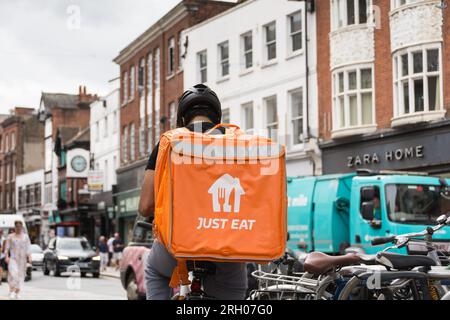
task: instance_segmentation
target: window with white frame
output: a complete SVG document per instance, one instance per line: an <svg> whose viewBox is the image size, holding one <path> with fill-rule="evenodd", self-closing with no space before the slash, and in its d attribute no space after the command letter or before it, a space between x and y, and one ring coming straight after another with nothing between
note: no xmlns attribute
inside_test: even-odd
<svg viewBox="0 0 450 320"><path fill-rule="evenodd" d="M152 112L151 112L149 113L148 114L148 142L147 140L148 145L147 149L148 153L151 153L153 148L153 123Z"/></svg>
<svg viewBox="0 0 450 320"><path fill-rule="evenodd" d="M107 190L109 185L108 176L109 178L108 162L107 158L105 161L104 159L104 183L103 190Z"/></svg>
<svg viewBox="0 0 450 320"><path fill-rule="evenodd" d="M373 80L372 66L361 66L333 72L333 97L335 129L340 129L350 127L369 125L374 124Z"/></svg>
<svg viewBox="0 0 450 320"><path fill-rule="evenodd" d="M183 46L182 32L181 30L178 34L178 69L181 70L183 69L183 57L184 53Z"/></svg>
<svg viewBox="0 0 450 320"><path fill-rule="evenodd" d="M332 6L333 28L334 30L338 29L342 27L353 25L363 24L367 23L369 9L371 4L370 3L371 0L332 0Z"/></svg>
<svg viewBox="0 0 450 320"><path fill-rule="evenodd" d="M151 96L153 89L153 56L150 52L147 57L147 93Z"/></svg>
<svg viewBox="0 0 450 320"><path fill-rule="evenodd" d="M122 89L123 87L122 95L123 93L122 99L122 103L126 103L128 100L128 73L126 70L123 74L122 83Z"/></svg>
<svg viewBox="0 0 450 320"><path fill-rule="evenodd" d="M395 9L401 6L415 2L417 2L417 0L416 1L408 0L391 0L391 10Z"/></svg>
<svg viewBox="0 0 450 320"><path fill-rule="evenodd" d="M16 173L16 164L14 161L12 164L12 173L11 175L12 181L15 181Z"/></svg>
<svg viewBox="0 0 450 320"><path fill-rule="evenodd" d="M242 115L243 119L242 120L243 127L242 129L246 131L245 132L249 134L253 134L254 132L254 111L253 102L247 102L249 103L242 104Z"/></svg>
<svg viewBox="0 0 450 320"><path fill-rule="evenodd" d="M145 132L145 117L142 117L140 121L139 132L139 152L140 156L146 155L145 154Z"/></svg>
<svg viewBox="0 0 450 320"><path fill-rule="evenodd" d="M10 135L6 134L5 139L5 152L9 152L9 136Z"/></svg>
<svg viewBox="0 0 450 320"><path fill-rule="evenodd" d="M100 123L98 120L95 125L95 140L97 143L100 139Z"/></svg>
<svg viewBox="0 0 450 320"><path fill-rule="evenodd" d="M107 138L108 134L108 115L106 115L104 119L104 133L103 137L106 138Z"/></svg>
<svg viewBox="0 0 450 320"><path fill-rule="evenodd" d="M231 123L230 122L230 110L228 107L227 109L223 109L222 112L222 121L220 122L227 124Z"/></svg>
<svg viewBox="0 0 450 320"><path fill-rule="evenodd" d="M10 166L9 162L6 166L6 182L9 182L10 180Z"/></svg>
<svg viewBox="0 0 450 320"><path fill-rule="evenodd" d="M175 41L174 37L173 37L169 39L168 44L168 54L167 58L168 70L168 74L169 76L173 74L175 69Z"/></svg>
<svg viewBox="0 0 450 320"><path fill-rule="evenodd" d="M130 136L130 160L133 161L135 160L135 127L134 123L132 123L129 128L130 132L129 134Z"/></svg>
<svg viewBox="0 0 450 320"><path fill-rule="evenodd" d="M123 127L122 144L122 158L123 162L127 162L128 160L128 127L126 126Z"/></svg>
<svg viewBox="0 0 450 320"><path fill-rule="evenodd" d="M301 11L292 14L288 16L289 30L289 38L288 43L289 47L288 50L290 54L297 52L301 50L303 46L302 39L302 18Z"/></svg>
<svg viewBox="0 0 450 320"><path fill-rule="evenodd" d="M113 114L113 122L114 120L113 127L113 133L116 133L117 132L118 124L119 126L118 119L118 115L117 111L114 111Z"/></svg>
<svg viewBox="0 0 450 320"><path fill-rule="evenodd" d="M289 93L290 112L291 120L291 124L292 144L294 145L301 144L303 141L303 99L303 88L298 89L294 90Z"/></svg>
<svg viewBox="0 0 450 320"><path fill-rule="evenodd" d="M145 60L143 57L141 60L140 58L138 73L138 87L139 95L142 95L143 92L145 87Z"/></svg>
<svg viewBox="0 0 450 320"><path fill-rule="evenodd" d="M160 85L160 50L158 47L155 51L155 64L154 69L155 67L154 74L154 83L155 89L159 89Z"/></svg>
<svg viewBox="0 0 450 320"><path fill-rule="evenodd" d="M219 61L219 78L221 78L225 77L229 75L229 65L230 67L229 60L229 43L230 42L227 41L223 42L218 45Z"/></svg>
<svg viewBox="0 0 450 320"><path fill-rule="evenodd" d="M277 54L276 43L276 22L271 23L264 26L264 32L265 54L265 59L266 61L270 61L276 59Z"/></svg>
<svg viewBox="0 0 450 320"><path fill-rule="evenodd" d="M199 77L198 75L199 81L200 83L204 83L207 82L207 51L205 50L198 53L197 54L198 71Z"/></svg>
<svg viewBox="0 0 450 320"><path fill-rule="evenodd" d="M16 136L14 132L12 132L11 135L11 150L14 150L16 146Z"/></svg>
<svg viewBox="0 0 450 320"><path fill-rule="evenodd" d="M240 36L242 37L241 38L241 42L243 63L243 69L245 70L251 68L253 65L253 38L252 31L250 31Z"/></svg>
<svg viewBox="0 0 450 320"><path fill-rule="evenodd" d="M135 67L133 64L130 69L130 100L132 100L134 99L135 89Z"/></svg>
<svg viewBox="0 0 450 320"><path fill-rule="evenodd" d="M160 131L161 124L160 111L159 109L155 111L155 136L156 142L158 142L160 138L161 129Z"/></svg>
<svg viewBox="0 0 450 320"><path fill-rule="evenodd" d="M440 68L441 55L440 44L436 45L422 46L408 48L395 53L394 58L394 85L395 107L396 116L404 115L419 112L437 111L442 109L441 74L441 66Z"/></svg>
<svg viewBox="0 0 450 320"><path fill-rule="evenodd" d="M176 106L175 102L171 102L169 105L169 114L170 128L172 129L176 128L176 121L177 115Z"/></svg>
<svg viewBox="0 0 450 320"><path fill-rule="evenodd" d="M276 96L272 96L264 99L265 113L265 118L266 128L268 132L268 137L273 140L277 141L278 124L277 103L277 98Z"/></svg>

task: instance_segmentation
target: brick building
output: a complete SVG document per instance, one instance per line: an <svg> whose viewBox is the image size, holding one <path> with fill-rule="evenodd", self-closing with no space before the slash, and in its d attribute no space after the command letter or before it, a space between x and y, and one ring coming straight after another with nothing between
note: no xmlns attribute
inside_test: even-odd
<svg viewBox="0 0 450 320"><path fill-rule="evenodd" d="M43 166L43 125L36 119L35 109L27 108L17 107L1 122L0 151L0 213L16 213L16 176L39 169Z"/></svg>
<svg viewBox="0 0 450 320"><path fill-rule="evenodd" d="M62 139L63 144L71 139L81 131L89 126L90 118L90 103L98 99L97 95L88 94L85 87L80 86L78 94L42 93L39 111L39 120L44 123L44 180L45 184L44 193L44 202L42 212L42 223L41 232L42 242L44 245L48 243L50 229L56 229L59 225L64 232L64 227L77 227L79 223L76 221L64 221L64 216L61 216L58 207L58 201L61 197L60 186L59 170L61 166L60 160L55 151L57 139ZM89 157L87 157L87 163L89 163Z"/></svg>
<svg viewBox="0 0 450 320"><path fill-rule="evenodd" d="M348 172L361 168L425 171L434 174L450 176L450 121L448 113L450 105L450 36L448 32L450 25L450 9L441 5L441 1L391 0L326 0L316 1L317 19L318 100L319 126L324 173Z"/></svg>
<svg viewBox="0 0 450 320"><path fill-rule="evenodd" d="M114 190L118 207L118 226L119 230L126 240L136 218L141 180L149 153L158 141L161 133L175 126L176 106L177 101L183 90L183 48L188 44L181 41L181 31L220 13L235 5L235 3L203 0L183 0L124 49L120 53L114 60L120 67L121 88L120 93L121 110L120 115L120 126L121 144L120 167L117 171L117 190Z"/></svg>

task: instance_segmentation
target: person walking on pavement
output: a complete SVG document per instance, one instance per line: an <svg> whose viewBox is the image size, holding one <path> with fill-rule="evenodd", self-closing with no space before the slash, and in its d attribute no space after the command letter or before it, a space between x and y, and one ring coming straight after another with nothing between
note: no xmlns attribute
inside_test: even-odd
<svg viewBox="0 0 450 320"><path fill-rule="evenodd" d="M5 242L6 241L3 235L3 229L0 229L0 285L2 284L3 278L3 272L6 271L6 266L4 250Z"/></svg>
<svg viewBox="0 0 450 320"><path fill-rule="evenodd" d="M108 250L108 266L113 266L113 256L114 250L113 245L114 237L111 233L111 235L107 242Z"/></svg>
<svg viewBox="0 0 450 320"><path fill-rule="evenodd" d="M23 225L21 221L14 221L15 229L13 233L9 234L6 240L5 253L6 257L5 260L8 265L8 282L10 289L10 299L18 299L20 291L22 287L25 278L27 261L31 263L31 249L30 251L31 244L28 236L23 229Z"/></svg>
<svg viewBox="0 0 450 320"><path fill-rule="evenodd" d="M101 271L106 271L107 266L109 261L109 255L108 246L106 242L106 238L103 236L102 235L99 239L98 246L97 245L98 249L97 249L99 256L100 254L100 265Z"/></svg>
<svg viewBox="0 0 450 320"><path fill-rule="evenodd" d="M113 258L116 268L116 270L118 270L120 266L120 262L122 259L122 252L124 248L124 246L123 242L120 238L120 237L119 233L115 233L114 237L113 246L114 253L113 254Z"/></svg>

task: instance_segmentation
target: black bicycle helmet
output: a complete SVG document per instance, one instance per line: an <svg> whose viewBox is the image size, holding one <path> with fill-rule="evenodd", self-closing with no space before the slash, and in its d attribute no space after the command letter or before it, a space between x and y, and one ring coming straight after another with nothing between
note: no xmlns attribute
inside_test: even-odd
<svg viewBox="0 0 450 320"><path fill-rule="evenodd" d="M221 104L215 92L208 87L202 84L198 84L183 93L179 100L178 104L177 121L177 126L180 127L186 126L193 117L197 115L206 115L213 123L218 124L221 122L222 113L221 108Z"/></svg>

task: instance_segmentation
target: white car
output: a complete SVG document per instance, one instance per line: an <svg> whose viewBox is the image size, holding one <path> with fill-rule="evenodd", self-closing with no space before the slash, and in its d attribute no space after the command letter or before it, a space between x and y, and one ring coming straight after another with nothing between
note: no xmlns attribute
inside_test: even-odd
<svg viewBox="0 0 450 320"><path fill-rule="evenodd" d="M31 250L32 266L33 270L37 270L42 268L43 264L43 258L44 256L42 248L38 245L36 244L32 244L31 246Z"/></svg>

